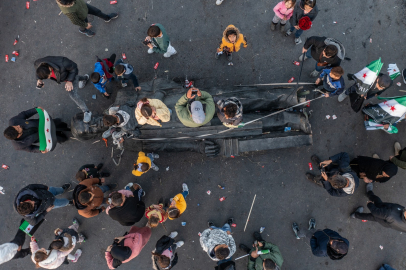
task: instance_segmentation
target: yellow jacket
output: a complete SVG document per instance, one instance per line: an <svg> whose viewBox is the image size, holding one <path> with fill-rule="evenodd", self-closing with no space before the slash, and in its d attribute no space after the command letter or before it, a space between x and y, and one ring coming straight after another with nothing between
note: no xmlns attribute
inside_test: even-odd
<svg viewBox="0 0 406 270"><path fill-rule="evenodd" d="M187 205L183 195L180 193L173 198L173 199L175 202L175 206L178 210L179 209L181 215L186 209ZM171 220L173 220L173 218L167 217Z"/></svg>
<svg viewBox="0 0 406 270"><path fill-rule="evenodd" d="M224 47L228 47L230 50L230 52L238 52L240 49L241 48L241 44L243 44L244 49L245 48L247 47L247 43L243 35L244 34L241 34L238 28L237 29L234 25L230 25L224 30L223 35L222 42L219 48L220 48L221 51L223 51ZM230 42L226 36L226 32L229 30L235 30L237 33L237 39L235 43L234 44Z"/></svg>
<svg viewBox="0 0 406 270"><path fill-rule="evenodd" d="M148 99L150 105L156 109L156 114L162 122L169 122L170 120L170 112L168 108L161 100L157 99ZM137 107L135 110L135 116L137 120L139 125L143 125L147 124L157 126L162 126L158 121L152 118L151 117L147 119L141 113L140 109Z"/></svg>
<svg viewBox="0 0 406 270"><path fill-rule="evenodd" d="M151 167L151 160L150 158L146 156L144 152L139 152L138 158L136 164L134 165L136 165L140 163L147 163L149 165L149 169L147 171L143 172L141 172L137 170L136 169L132 170L132 174L136 176L141 176L142 174L148 172Z"/></svg>

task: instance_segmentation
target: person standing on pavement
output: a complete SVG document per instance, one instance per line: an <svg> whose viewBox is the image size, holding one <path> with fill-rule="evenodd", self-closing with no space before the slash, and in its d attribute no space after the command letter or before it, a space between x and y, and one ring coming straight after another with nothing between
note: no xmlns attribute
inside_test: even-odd
<svg viewBox="0 0 406 270"><path fill-rule="evenodd" d="M159 154L149 153L145 154L144 152L140 151L136 162L134 165L132 172L133 175L138 177L147 172L152 168L154 171L158 171L159 167L153 162L155 158L156 159L159 158Z"/></svg>
<svg viewBox="0 0 406 270"><path fill-rule="evenodd" d="M38 59L33 63L36 69L37 83L37 89L42 88L44 84L43 80L50 79L54 81L58 84L65 82L65 88L69 93L70 97L82 111L84 114L84 122L86 123L90 122L92 113L90 112L85 103L78 93L78 89L81 89L85 87L86 83L89 78L88 74L81 76L78 75L79 71L78 72L77 64L71 60L65 57L61 56L48 56L43 58Z"/></svg>
<svg viewBox="0 0 406 270"><path fill-rule="evenodd" d="M336 67L324 69L321 73L319 78L318 78L315 83L317 87L318 86L322 85L323 87L321 91L324 92L325 97L327 98L333 96L337 96L341 94L344 90L345 89L345 85L344 78L341 76L344 74L344 70L339 66Z"/></svg>
<svg viewBox="0 0 406 270"><path fill-rule="evenodd" d="M120 59L116 61L114 69L115 76L115 80L120 81L122 86L122 87L126 87L129 80L131 80L133 84L134 89L137 91L141 91L141 87L139 85L138 80L136 76L133 72L134 71L134 67L130 64L124 63L124 59Z"/></svg>
<svg viewBox="0 0 406 270"><path fill-rule="evenodd" d="M294 9L293 15L291 17L289 21L291 26L285 34L286 37L289 36L296 30L295 37L295 44L297 45L301 43L302 43L302 41L300 37L302 34L304 30L301 29L300 25L301 20L306 20L303 18L307 17L312 23L317 16L319 10L316 4L316 0L299 0Z"/></svg>
<svg viewBox="0 0 406 270"><path fill-rule="evenodd" d="M283 262L282 254L277 246L271 243L264 240L259 232L254 232L253 236L255 240L252 250L247 246L243 244L240 244L240 249L250 255L247 268L249 270L276 270L281 269ZM258 254L258 251L265 251L264 254Z"/></svg>
<svg viewBox="0 0 406 270"><path fill-rule="evenodd" d="M248 46L246 37L242 34L238 28L233 25L230 25L224 30L222 40L215 54L215 58L218 60L221 54L225 54L227 57L227 61L232 61L232 54L233 52L237 52L241 49L241 45L245 48Z"/></svg>
<svg viewBox="0 0 406 270"><path fill-rule="evenodd" d="M350 164L350 159L348 153L342 152L331 157L327 160L322 162L316 155L312 155L311 159L315 167L321 171L321 175L316 176L310 173L306 173L306 178L310 181L322 187L332 196L341 197L351 195L353 195L359 184L359 179L356 173L351 169Z"/></svg>
<svg viewBox="0 0 406 270"><path fill-rule="evenodd" d="M395 151L395 155L394 156L390 156L389 159L392 163L399 167L399 168L406 169L406 149L405 147L402 151L402 148L399 142L396 142L394 146Z"/></svg>
<svg viewBox="0 0 406 270"><path fill-rule="evenodd" d="M145 38L144 43L149 47L148 52L148 54L159 53L163 54L164 58L168 58L177 53L177 52L174 47L171 46L170 39L165 29L162 24L157 23L151 25L148 30L147 33L148 36Z"/></svg>
<svg viewBox="0 0 406 270"><path fill-rule="evenodd" d="M388 181L397 174L398 170L397 166L388 160L389 161L385 161L379 158L379 156L375 154L374 157L360 156L351 160L350 165L352 170L357 173L358 177L362 179L365 183L369 183L376 182L383 183Z"/></svg>
<svg viewBox="0 0 406 270"><path fill-rule="evenodd" d="M110 99L110 95L107 91L106 87L108 82L111 82L114 76L113 77L114 69L114 63L116 58L116 54L111 54L110 58L100 59L97 56L97 61L95 64L95 68L93 73L91 73L90 78L93 84L106 99Z"/></svg>
<svg viewBox="0 0 406 270"><path fill-rule="evenodd" d="M119 18L117 13L110 13L109 15L105 14L100 10L93 6L86 4L84 0L56 0L57 3L61 11L70 19L72 23L79 26L79 32L89 37L93 37L96 33L89 29L92 27L92 26L87 17L88 14L96 16L103 19L105 22L109 22L113 19Z"/></svg>
<svg viewBox="0 0 406 270"><path fill-rule="evenodd" d="M276 27L279 22L280 24L280 31L283 32L285 31L285 26L288 20L292 17L294 10L296 2L296 0L283 0L276 5L273 10L275 13L275 15L271 23L271 29L272 31L276 30Z"/></svg>
<svg viewBox="0 0 406 270"><path fill-rule="evenodd" d="M35 226L45 218L45 215L53 209L60 208L70 205L72 205L72 201L65 199L60 199L54 198L57 196L66 192L70 188L71 184L65 184L61 187L50 187L40 184L30 184L19 191L16 196L14 202L14 208L30 225Z"/></svg>
<svg viewBox="0 0 406 270"><path fill-rule="evenodd" d="M172 110L167 107L161 100L157 99L153 99L143 98L137 103L137 107L135 111L135 116L139 125L145 125L145 124L162 127L162 122L169 122L172 114Z"/></svg>
<svg viewBox="0 0 406 270"><path fill-rule="evenodd" d="M100 178L109 177L110 175L110 173L104 172L100 172L103 166L103 163L99 163L96 167L94 164L88 164L81 166L75 176L76 180L79 182L80 182L86 179L93 178Z"/></svg>
<svg viewBox="0 0 406 270"><path fill-rule="evenodd" d="M185 211L187 207L186 199L187 195L188 197L189 191L188 187L186 183L182 183L182 193L177 194L174 198L171 198L171 202L168 209L167 208L168 217L171 221L172 220L179 218Z"/></svg>
<svg viewBox="0 0 406 270"><path fill-rule="evenodd" d="M389 228L402 232L406 232L406 208L402 205L391 203L385 203L377 196L373 192L373 183L366 184L366 194L369 200L367 206L371 213L363 213L364 207L360 206L351 214L351 218L355 218L370 221L377 222L383 226Z"/></svg>
<svg viewBox="0 0 406 270"><path fill-rule="evenodd" d="M175 231L171 232L169 236L163 235L157 242L154 251L152 251L152 261L154 270L167 270L172 269L176 265L178 260L178 256L176 250L184 245L184 242L182 241L175 242L174 238L179 234Z"/></svg>
<svg viewBox="0 0 406 270"><path fill-rule="evenodd" d="M224 98L224 99L219 98L215 97L214 100L215 103L217 116L223 124L225 126L229 128L236 128L239 126L243 119L243 106L239 99L235 97Z"/></svg>
<svg viewBox="0 0 406 270"><path fill-rule="evenodd" d="M83 243L87 239L82 233L78 233L78 231L80 224L79 222L75 217L72 221L72 225L65 229L62 229L58 228L54 231L55 237L54 241L52 241L49 247L50 250L56 250L64 252L64 251L68 251L72 252L75 247L77 243ZM73 260L76 258L72 257L74 256L69 254L67 259Z"/></svg>
<svg viewBox="0 0 406 270"><path fill-rule="evenodd" d="M205 230L201 233L200 240L200 244L203 249L213 261L216 261L219 266L223 263L230 261L232 256L236 250L236 245L234 240L231 234L231 226L233 222L233 218L229 218L226 224L221 228L215 227L213 222L209 221L208 224L209 228Z"/></svg>
<svg viewBox="0 0 406 270"><path fill-rule="evenodd" d="M73 192L73 202L74 206L78 209L78 213L82 216L86 218L90 218L96 216L107 209L104 206L100 207L105 201L103 193L116 188L118 184L111 184L100 186L105 182L104 178L90 178L92 179L87 179L79 183L75 188ZM97 184L98 186L94 186Z"/></svg>

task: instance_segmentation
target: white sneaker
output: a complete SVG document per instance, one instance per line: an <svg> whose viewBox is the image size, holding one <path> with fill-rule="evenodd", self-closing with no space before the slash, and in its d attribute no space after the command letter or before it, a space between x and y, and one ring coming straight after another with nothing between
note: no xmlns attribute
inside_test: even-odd
<svg viewBox="0 0 406 270"><path fill-rule="evenodd" d="M178 241L176 244L177 248L179 248L183 246L184 244L184 242L182 241Z"/></svg>
<svg viewBox="0 0 406 270"><path fill-rule="evenodd" d="M154 164L150 167L155 171L159 171L159 167Z"/></svg>
<svg viewBox="0 0 406 270"><path fill-rule="evenodd" d="M399 155L400 150L402 150L401 146L399 142L395 142L394 146L395 152L395 156Z"/></svg>
<svg viewBox="0 0 406 270"><path fill-rule="evenodd" d="M373 154L373 156L372 157L376 159L380 159L379 155L377 154Z"/></svg>
<svg viewBox="0 0 406 270"><path fill-rule="evenodd" d="M302 41L300 37L299 38L295 38L295 44L297 45L302 43Z"/></svg>
<svg viewBox="0 0 406 270"><path fill-rule="evenodd" d="M126 190L130 190L133 185L133 183L131 182L127 184L124 188Z"/></svg>
<svg viewBox="0 0 406 270"><path fill-rule="evenodd" d="M189 193L189 191L188 187L186 183L183 183L182 186L183 191L188 191Z"/></svg>
<svg viewBox="0 0 406 270"><path fill-rule="evenodd" d="M304 60L305 60L309 58L305 55L307 54L303 54L299 57L299 61L303 61L303 57L304 55Z"/></svg>
<svg viewBox="0 0 406 270"><path fill-rule="evenodd" d="M349 96L347 95L346 95L345 91L338 96L338 101L341 102L347 98Z"/></svg>
<svg viewBox="0 0 406 270"><path fill-rule="evenodd" d="M217 0L216 3L216 5L221 5L224 0Z"/></svg>
<svg viewBox="0 0 406 270"><path fill-rule="evenodd" d="M74 261L73 259L72 262L75 263L76 263L82 254L82 253L81 249L77 249L77 250L74 255L75 257Z"/></svg>
<svg viewBox="0 0 406 270"><path fill-rule="evenodd" d="M89 111L84 113L84 117L83 122L85 123L89 123L91 121L92 113Z"/></svg>
<svg viewBox="0 0 406 270"><path fill-rule="evenodd" d="M88 74L86 74L83 76L87 78L86 79L82 81L79 81L78 86L80 89L84 88L89 78L90 78Z"/></svg>
<svg viewBox="0 0 406 270"><path fill-rule="evenodd" d="M310 77L317 77L319 74L320 73L316 70L315 69L312 73L311 71Z"/></svg>
<svg viewBox="0 0 406 270"><path fill-rule="evenodd" d="M174 231L170 233L169 237L173 239L178 235L178 232L176 231Z"/></svg>
<svg viewBox="0 0 406 270"><path fill-rule="evenodd" d="M127 87L127 83L122 83L122 87Z"/></svg>
<svg viewBox="0 0 406 270"><path fill-rule="evenodd" d="M175 54L177 54L177 51L175 51L169 54L167 51L163 56L166 58L168 58Z"/></svg>
<svg viewBox="0 0 406 270"><path fill-rule="evenodd" d="M159 158L159 154L150 153L152 154L150 155L152 155L154 159L158 159Z"/></svg>
<svg viewBox="0 0 406 270"><path fill-rule="evenodd" d="M149 48L148 50L148 54L153 54L154 53L153 49Z"/></svg>

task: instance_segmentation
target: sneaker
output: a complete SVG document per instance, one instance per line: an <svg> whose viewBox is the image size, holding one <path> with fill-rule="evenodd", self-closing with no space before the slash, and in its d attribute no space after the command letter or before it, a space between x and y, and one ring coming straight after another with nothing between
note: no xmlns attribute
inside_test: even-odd
<svg viewBox="0 0 406 270"><path fill-rule="evenodd" d="M179 242L175 243L177 247L178 248L182 247L184 244L184 242L182 241L177 241Z"/></svg>
<svg viewBox="0 0 406 270"><path fill-rule="evenodd" d="M283 32L285 31L285 25L287 24L280 24L280 32L284 33Z"/></svg>
<svg viewBox="0 0 406 270"><path fill-rule="evenodd" d="M75 257L75 259L70 262L76 263L82 254L82 253L81 249L77 249L74 255Z"/></svg>
<svg viewBox="0 0 406 270"><path fill-rule="evenodd" d="M302 41L300 37L296 38L295 39L295 44L298 45L302 43Z"/></svg>
<svg viewBox="0 0 406 270"><path fill-rule="evenodd" d="M79 30L80 33L84 34L88 37L93 37L95 34L96 33L88 29L83 30L85 31Z"/></svg>
<svg viewBox="0 0 406 270"><path fill-rule="evenodd" d="M395 142L394 146L395 152L395 156L398 156L401 149L401 146L399 142Z"/></svg>
<svg viewBox="0 0 406 270"><path fill-rule="evenodd" d="M253 236L256 241L263 242L264 240L259 232L255 232L254 231Z"/></svg>
<svg viewBox="0 0 406 270"><path fill-rule="evenodd" d="M176 231L174 231L170 233L169 237L173 239L178 235L178 232Z"/></svg>
<svg viewBox="0 0 406 270"><path fill-rule="evenodd" d="M104 172L100 173L100 176L103 177L109 177L110 175L110 173Z"/></svg>
<svg viewBox="0 0 406 270"><path fill-rule="evenodd" d="M312 73L311 71L310 77L317 77L319 74L320 73L316 70L315 69Z"/></svg>
<svg viewBox="0 0 406 270"><path fill-rule="evenodd" d="M240 244L239 247L241 250L248 254L250 253L251 249L247 246L243 244Z"/></svg>
<svg viewBox="0 0 406 270"><path fill-rule="evenodd" d="M406 74L406 69L403 69L402 74L403 80L406 85L406 78L405 80Z"/></svg>
<svg viewBox="0 0 406 270"><path fill-rule="evenodd" d="M84 113L84 117L83 122L85 123L89 123L91 121L92 113L93 112L88 111Z"/></svg>
<svg viewBox="0 0 406 270"><path fill-rule="evenodd" d="M285 34L286 37L290 36L292 33L292 32L289 28L288 30Z"/></svg>
<svg viewBox="0 0 406 270"><path fill-rule="evenodd" d="M299 61L303 61L303 57L305 61L307 59L309 58L305 55L307 54L303 54L299 57Z"/></svg>
<svg viewBox="0 0 406 270"><path fill-rule="evenodd" d="M312 164L318 166L316 167L320 169L320 165L321 161L319 157L316 155L312 155L311 157L311 161L315 164Z"/></svg>
<svg viewBox="0 0 406 270"><path fill-rule="evenodd" d="M155 171L159 171L159 167L154 164L150 167Z"/></svg>
<svg viewBox="0 0 406 270"><path fill-rule="evenodd" d="M131 190L131 188L134 184L131 182L127 184L124 188L126 190ZM138 184L137 184L138 186L140 185Z"/></svg>
<svg viewBox="0 0 406 270"><path fill-rule="evenodd" d="M215 59L219 59L220 55L220 54L216 52L215 55Z"/></svg>
<svg viewBox="0 0 406 270"><path fill-rule="evenodd" d="M122 87L127 87L127 83L122 83Z"/></svg>
<svg viewBox="0 0 406 270"><path fill-rule="evenodd" d="M309 226L308 230L312 230L316 228L316 220L313 218L312 217L309 221Z"/></svg>
<svg viewBox="0 0 406 270"><path fill-rule="evenodd" d="M103 163L99 163L96 168L97 168L97 171L100 171L102 168L104 164Z"/></svg>
<svg viewBox="0 0 406 270"><path fill-rule="evenodd" d="M182 191L188 191L189 193L189 191L188 187L186 183L183 183L182 186Z"/></svg>
<svg viewBox="0 0 406 270"><path fill-rule="evenodd" d="M224 0L217 0L216 3L216 5L221 5Z"/></svg>
<svg viewBox="0 0 406 270"><path fill-rule="evenodd" d="M370 183L366 184L366 193L370 192L371 191L372 193L373 189L373 183Z"/></svg>
<svg viewBox="0 0 406 270"><path fill-rule="evenodd" d="M305 176L306 174L306 179L314 183L319 186L323 187L323 185L320 180L319 177L317 177L314 175L310 173L306 173Z"/></svg>
<svg viewBox="0 0 406 270"><path fill-rule="evenodd" d="M209 228L214 226L214 223L212 221L208 221L208 226Z"/></svg>
<svg viewBox="0 0 406 270"><path fill-rule="evenodd" d="M80 89L84 88L86 84L89 79L90 78L88 74L86 74L83 76L87 78L84 80L80 80L78 84L78 86Z"/></svg>
<svg viewBox="0 0 406 270"><path fill-rule="evenodd" d="M227 59L228 61L232 61L232 54L231 53L227 55Z"/></svg>
<svg viewBox="0 0 406 270"><path fill-rule="evenodd" d="M73 218L72 222L74 226L76 224L80 226L80 225L79 221L75 218Z"/></svg>
<svg viewBox="0 0 406 270"><path fill-rule="evenodd" d="M151 153L151 155L154 159L158 159L159 157L159 155L157 154Z"/></svg>
<svg viewBox="0 0 406 270"><path fill-rule="evenodd" d="M83 233L80 233L78 234L80 238L81 237L83 240L79 243L83 243L86 242L87 238Z"/></svg>
<svg viewBox="0 0 406 270"><path fill-rule="evenodd" d="M338 96L338 101L341 102L347 98L348 96L345 92L345 91Z"/></svg>
<svg viewBox="0 0 406 270"><path fill-rule="evenodd" d="M298 224L294 222L292 225L292 228L295 234L297 239L300 239L299 235L298 237L299 232L299 228Z"/></svg>
<svg viewBox="0 0 406 270"><path fill-rule="evenodd" d="M234 219L233 218L229 218L227 221L227 224L231 225L230 226L234 223Z"/></svg>
<svg viewBox="0 0 406 270"><path fill-rule="evenodd" d="M380 159L379 155L377 154L373 154L373 156L372 157L376 159Z"/></svg>
<svg viewBox="0 0 406 270"><path fill-rule="evenodd" d="M110 191L116 189L118 185L115 183L111 184L107 184L106 186L108 186Z"/></svg>
<svg viewBox="0 0 406 270"><path fill-rule="evenodd" d="M154 53L153 49L149 48L148 50L148 54L153 54Z"/></svg>
<svg viewBox="0 0 406 270"><path fill-rule="evenodd" d="M270 25L271 31L275 31L276 29L276 25L279 23L275 23L271 22L271 27Z"/></svg>
<svg viewBox="0 0 406 270"><path fill-rule="evenodd" d="M364 208L361 206L359 206L350 216L350 217L355 219L356 218L355 214L358 213L363 213Z"/></svg>
<svg viewBox="0 0 406 270"><path fill-rule="evenodd" d="M67 183L62 186L62 187L65 193L71 186L71 184L69 183Z"/></svg>
<svg viewBox="0 0 406 270"><path fill-rule="evenodd" d="M118 18L119 15L116 13L113 13L109 14L109 16L110 17L107 21L106 19L105 22L109 22L114 19Z"/></svg>
<svg viewBox="0 0 406 270"><path fill-rule="evenodd" d="M174 52L170 53L167 52L162 55L166 58L172 57L171 56L173 55L177 54L177 53L176 49Z"/></svg>

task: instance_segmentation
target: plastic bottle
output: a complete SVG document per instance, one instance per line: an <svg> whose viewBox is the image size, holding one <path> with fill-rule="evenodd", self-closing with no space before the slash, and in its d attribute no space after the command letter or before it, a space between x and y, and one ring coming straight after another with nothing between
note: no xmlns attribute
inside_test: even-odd
<svg viewBox="0 0 406 270"><path fill-rule="evenodd" d="M266 254L270 253L270 250L268 249L264 250L260 250L256 253L259 255Z"/></svg>

